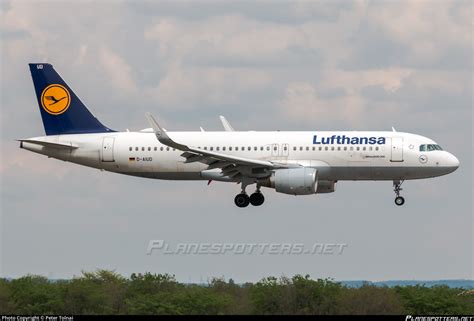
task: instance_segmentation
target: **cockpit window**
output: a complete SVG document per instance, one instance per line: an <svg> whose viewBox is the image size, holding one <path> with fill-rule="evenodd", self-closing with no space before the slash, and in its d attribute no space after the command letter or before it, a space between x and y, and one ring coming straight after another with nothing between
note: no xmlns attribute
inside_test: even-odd
<svg viewBox="0 0 474 321"><path fill-rule="evenodd" d="M420 151L428 151L443 150L439 145L433 144L423 144L425 145L420 145Z"/></svg>

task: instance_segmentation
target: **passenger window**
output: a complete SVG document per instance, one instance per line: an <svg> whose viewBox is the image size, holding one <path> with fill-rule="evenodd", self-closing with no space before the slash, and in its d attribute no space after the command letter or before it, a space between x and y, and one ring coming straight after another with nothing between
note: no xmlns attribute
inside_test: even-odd
<svg viewBox="0 0 474 321"><path fill-rule="evenodd" d="M235 151L238 151L240 149L237 147L235 147Z"/></svg>
<svg viewBox="0 0 474 321"><path fill-rule="evenodd" d="M328 151L329 149L328 145L327 147L326 145L325 150Z"/></svg>
<svg viewBox="0 0 474 321"><path fill-rule="evenodd" d="M219 151L219 147L216 147L216 151Z"/></svg>
<svg viewBox="0 0 474 321"><path fill-rule="evenodd" d="M260 148L260 151L263 151L264 149L264 147L262 145Z"/></svg>
<svg viewBox="0 0 474 321"><path fill-rule="evenodd" d="M364 151L366 151L366 147L364 145L363 150Z"/></svg>
<svg viewBox="0 0 474 321"><path fill-rule="evenodd" d="M309 147L307 145L306 150L307 151L309 151Z"/></svg>
<svg viewBox="0 0 474 321"><path fill-rule="evenodd" d="M302 145L301 147L300 145L299 150L302 151L303 149Z"/></svg>
<svg viewBox="0 0 474 321"><path fill-rule="evenodd" d="M176 151L175 147L174 149L173 147L173 151Z"/></svg>
<svg viewBox="0 0 474 321"><path fill-rule="evenodd" d="M287 147L285 145L284 147L284 151L287 151Z"/></svg>
<svg viewBox="0 0 474 321"><path fill-rule="evenodd" d="M313 146L312 149L312 151L315 151L315 146Z"/></svg>
<svg viewBox="0 0 474 321"><path fill-rule="evenodd" d="M159 149L156 147L154 147L154 151L157 151Z"/></svg>
<svg viewBox="0 0 474 321"><path fill-rule="evenodd" d="M213 151L213 147L211 145L210 150L211 151Z"/></svg>
<svg viewBox="0 0 474 321"><path fill-rule="evenodd" d="M369 151L372 151L373 147L371 145L369 148Z"/></svg>
<svg viewBox="0 0 474 321"><path fill-rule="evenodd" d="M337 149L339 151L341 151L341 147L339 145Z"/></svg>
<svg viewBox="0 0 474 321"><path fill-rule="evenodd" d="M148 147L148 151L151 151L151 147Z"/></svg>
<svg viewBox="0 0 474 321"><path fill-rule="evenodd" d="M160 147L160 151L163 151L164 148L162 147Z"/></svg>
<svg viewBox="0 0 474 321"><path fill-rule="evenodd" d="M248 151L251 151L251 147L249 145L248 147Z"/></svg>
<svg viewBox="0 0 474 321"><path fill-rule="evenodd" d="M268 151L270 151L270 147L268 145L266 149Z"/></svg>
<svg viewBox="0 0 474 321"><path fill-rule="evenodd" d="M229 147L229 151L232 151L232 147L230 145Z"/></svg>
<svg viewBox="0 0 474 321"><path fill-rule="evenodd" d="M129 147L129 151L132 151L134 149L131 147Z"/></svg>
<svg viewBox="0 0 474 321"><path fill-rule="evenodd" d="M135 151L138 151L140 149L137 147L135 147Z"/></svg>
<svg viewBox="0 0 474 321"><path fill-rule="evenodd" d="M256 146L254 146L254 151L257 151L258 149L258 147Z"/></svg>
<svg viewBox="0 0 474 321"><path fill-rule="evenodd" d="M378 145L376 148L375 146L375 150L378 151L379 149Z"/></svg>
<svg viewBox="0 0 474 321"><path fill-rule="evenodd" d="M166 151L169 151L171 149L168 147L166 147Z"/></svg>
<svg viewBox="0 0 474 321"><path fill-rule="evenodd" d="M295 147L294 145L293 150L296 151L297 149L296 145Z"/></svg>
<svg viewBox="0 0 474 321"><path fill-rule="evenodd" d="M356 147L356 150L359 151L360 151L360 147Z"/></svg>
<svg viewBox="0 0 474 321"><path fill-rule="evenodd" d="M354 149L354 147L352 145L350 148L350 151L353 151Z"/></svg>
<svg viewBox="0 0 474 321"><path fill-rule="evenodd" d="M344 146L344 151L347 151L347 146Z"/></svg>
<svg viewBox="0 0 474 321"><path fill-rule="evenodd" d="M322 151L322 147L320 145L319 150L320 151Z"/></svg>
<svg viewBox="0 0 474 321"><path fill-rule="evenodd" d="M331 150L334 151L335 149L335 147L333 146L331 146Z"/></svg>
<svg viewBox="0 0 474 321"><path fill-rule="evenodd" d="M276 151L277 151L277 146L274 146L273 150Z"/></svg>
<svg viewBox="0 0 474 321"><path fill-rule="evenodd" d="M142 147L142 151L145 151L145 147Z"/></svg>
<svg viewBox="0 0 474 321"><path fill-rule="evenodd" d="M226 147L224 145L222 148L223 151L226 151Z"/></svg>

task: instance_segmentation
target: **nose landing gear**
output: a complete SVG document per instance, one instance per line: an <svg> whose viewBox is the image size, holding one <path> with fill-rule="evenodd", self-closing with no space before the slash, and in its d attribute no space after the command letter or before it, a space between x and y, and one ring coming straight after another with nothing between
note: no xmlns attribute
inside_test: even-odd
<svg viewBox="0 0 474 321"><path fill-rule="evenodd" d="M394 191L396 195L395 202L395 203L397 206L401 206L405 203L405 199L401 196L400 195L400 191L402 190L401 186L403 182L404 181L393 181Z"/></svg>

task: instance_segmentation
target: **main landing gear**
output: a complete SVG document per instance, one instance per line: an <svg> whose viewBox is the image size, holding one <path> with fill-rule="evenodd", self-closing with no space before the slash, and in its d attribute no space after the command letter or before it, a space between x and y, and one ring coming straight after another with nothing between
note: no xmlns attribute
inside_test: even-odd
<svg viewBox="0 0 474 321"><path fill-rule="evenodd" d="M259 206L263 204L265 199L263 195L260 190L260 186L257 184L257 190L253 193L249 197L245 191L246 186L250 184L242 182L242 190L240 194L236 195L234 201L236 205L237 206L241 208L247 207L250 204L254 206Z"/></svg>
<svg viewBox="0 0 474 321"><path fill-rule="evenodd" d="M394 191L396 195L395 202L395 203L397 206L401 206L405 203L405 199L401 196L400 195L400 191L402 190L401 186L403 182L404 181L393 181Z"/></svg>
<svg viewBox="0 0 474 321"><path fill-rule="evenodd" d="M265 199L261 191L257 190L257 191L251 194L250 197L244 192L237 195L236 196L234 200L235 204L239 207L244 208L242 207L246 207L250 204L254 206L259 206L263 204Z"/></svg>

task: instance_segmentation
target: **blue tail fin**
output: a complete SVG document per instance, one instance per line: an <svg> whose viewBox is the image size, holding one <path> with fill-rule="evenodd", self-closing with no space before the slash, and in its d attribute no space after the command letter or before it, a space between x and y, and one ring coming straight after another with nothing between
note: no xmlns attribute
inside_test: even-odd
<svg viewBox="0 0 474 321"><path fill-rule="evenodd" d="M106 127L96 118L91 113L54 69L51 64L43 63L30 63L29 65L36 93L46 135L74 134L85 133L91 133L114 132L114 131Z"/></svg>

